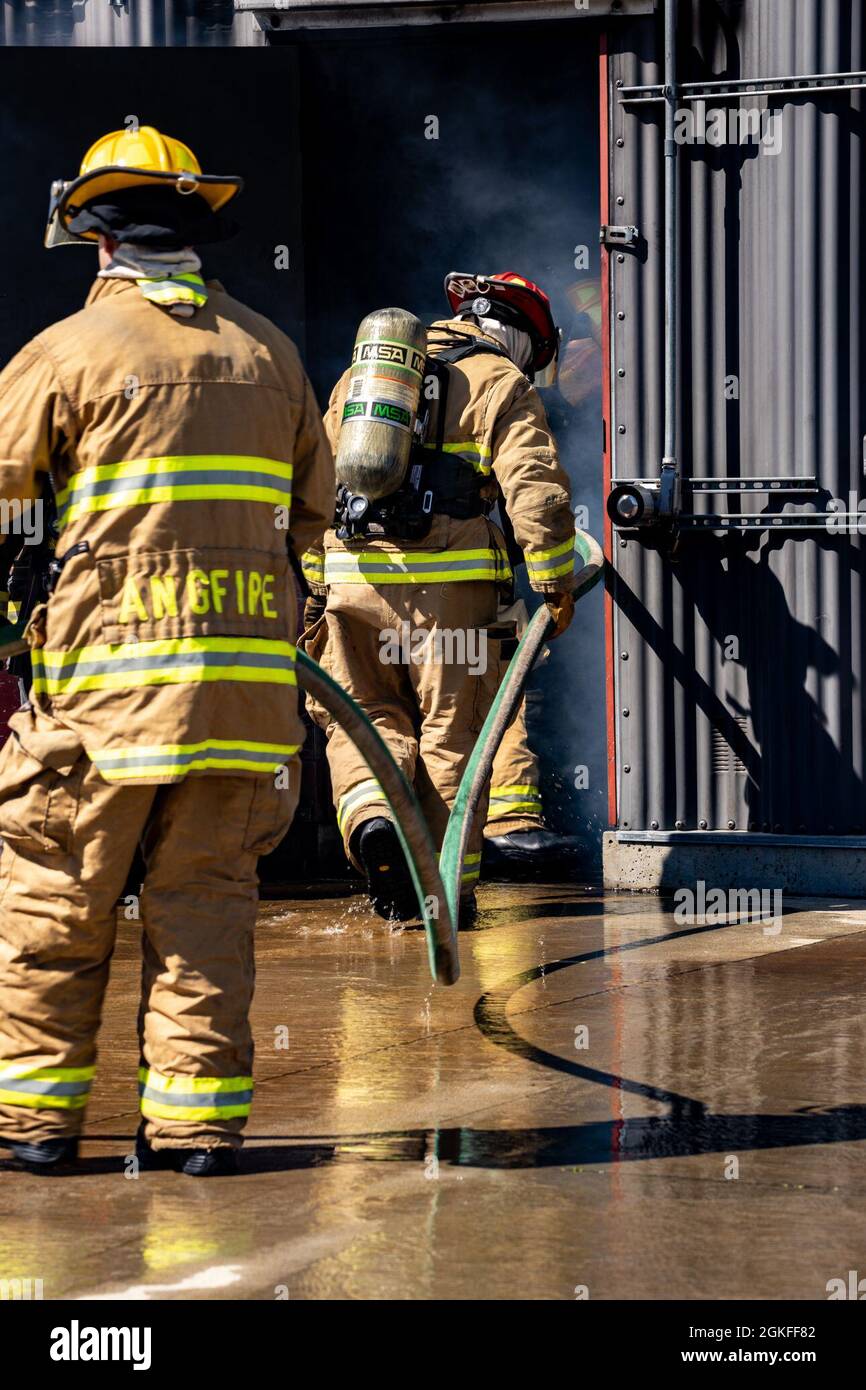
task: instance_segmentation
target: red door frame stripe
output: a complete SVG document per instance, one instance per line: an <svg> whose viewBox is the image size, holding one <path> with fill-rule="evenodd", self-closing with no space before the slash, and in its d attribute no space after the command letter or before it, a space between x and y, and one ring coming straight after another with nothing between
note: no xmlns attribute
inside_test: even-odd
<svg viewBox="0 0 866 1390"><path fill-rule="evenodd" d="M613 528L606 509L606 501L611 488L612 466L611 448L612 432L610 301L610 264L608 251L602 246L600 272L602 320L602 406L604 439L603 462L603 505L602 528L604 554L610 567L605 588L605 690L607 746L608 823L611 828L616 827L618 814L616 781L614 612L611 582L612 566ZM609 133L608 44L607 31L602 31L600 38L599 71L600 115L600 218L602 226L609 224L610 208L609 177Z"/></svg>

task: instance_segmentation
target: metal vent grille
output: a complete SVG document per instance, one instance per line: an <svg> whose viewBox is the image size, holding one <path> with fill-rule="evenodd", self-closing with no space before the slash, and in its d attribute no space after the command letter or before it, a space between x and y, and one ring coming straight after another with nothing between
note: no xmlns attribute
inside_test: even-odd
<svg viewBox="0 0 866 1390"><path fill-rule="evenodd" d="M717 775L746 774L746 768L741 758L735 753L724 733L720 729L713 727L711 737L711 748L712 772ZM744 715L730 716L745 736L749 736L748 717Z"/></svg>

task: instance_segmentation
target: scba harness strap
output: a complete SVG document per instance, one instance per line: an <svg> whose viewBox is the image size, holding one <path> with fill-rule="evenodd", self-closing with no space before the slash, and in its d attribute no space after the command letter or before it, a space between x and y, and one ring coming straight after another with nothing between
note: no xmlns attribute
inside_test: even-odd
<svg viewBox="0 0 866 1390"><path fill-rule="evenodd" d="M422 442L429 420L429 407L421 428L421 437L414 443L406 481L391 495L375 503L371 503L342 487L338 491L335 523L339 540L374 535L396 539L420 540L429 533L434 515L443 515L460 520L486 515L494 506L481 497L484 475L458 453L450 452L443 446L450 374L449 367L476 353L486 353L510 359L502 347L467 336L465 341L426 357L424 372L425 381L432 375L438 380L435 442L431 445Z"/></svg>

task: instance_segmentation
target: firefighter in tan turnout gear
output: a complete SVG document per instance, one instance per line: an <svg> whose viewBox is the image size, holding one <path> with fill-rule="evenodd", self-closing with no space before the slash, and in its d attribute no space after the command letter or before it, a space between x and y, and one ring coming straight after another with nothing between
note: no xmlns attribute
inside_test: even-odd
<svg viewBox="0 0 866 1390"><path fill-rule="evenodd" d="M412 387L420 397L418 437L404 478L393 493L383 495L377 476L375 500L340 486L337 524L325 537L323 553L307 553L303 565L312 589L327 597L324 613L317 617L317 600L309 603L305 647L366 711L416 790L435 840L440 844L458 785L500 680L499 645L495 633L499 600L512 581L505 540L490 518L500 494L535 590L541 593L556 617L558 634L566 628L573 612L574 525L567 482L532 377L555 362L558 337L547 296L534 283L510 272L492 276L448 275L445 285L453 315L427 330L425 360L404 311L383 311L362 323L352 365L334 388L325 425L336 454L339 484L346 430L373 416L401 431L412 427L405 408ZM348 857L366 874L368 893L381 916L415 917L415 897L382 791L341 729L316 705L310 711L328 735L328 756L339 825ZM486 807L481 805L465 861L460 922L472 919ZM392 326L401 314L409 323L402 342Z"/></svg>
<svg viewBox="0 0 866 1390"><path fill-rule="evenodd" d="M250 1024L258 857L279 842L291 823L298 795L300 725L293 665L296 616L287 549L289 504L294 545L317 543L333 514L334 466L314 397L295 347L274 325L201 277L195 247L231 232L222 210L240 189L241 179L203 175L187 146L144 127L107 136L90 148L78 179L54 186L47 244L76 237L99 245L99 273L82 311L53 325L28 344L0 375L0 497L30 499L49 476L57 499L59 533L54 591L30 622L33 688L0 758L0 1135L24 1164L47 1166L73 1159L95 1072L96 1037L115 937L115 907L139 844L144 861L139 1160L201 1176L234 1171L253 1089Z"/></svg>
<svg viewBox="0 0 866 1390"><path fill-rule="evenodd" d="M528 733L524 698L497 752L492 771L489 809L485 828L483 866L495 877L544 877L572 875L584 859L584 851L578 839L552 830L546 820L539 764ZM560 351L555 381L548 379L545 383L554 393L554 417L565 421L596 392L601 390L602 297L600 280L580 278L564 291L569 313ZM518 631L526 616L524 605L517 603ZM503 657L509 652L503 643Z"/></svg>

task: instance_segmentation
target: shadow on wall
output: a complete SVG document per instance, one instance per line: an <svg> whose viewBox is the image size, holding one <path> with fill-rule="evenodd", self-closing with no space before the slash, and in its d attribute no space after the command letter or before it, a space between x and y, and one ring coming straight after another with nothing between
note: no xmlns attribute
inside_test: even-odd
<svg viewBox="0 0 866 1390"><path fill-rule="evenodd" d="M712 641L713 683L699 670L689 622L684 626L691 645L682 650L618 573L612 580L614 602L659 663L671 688L680 688L692 717L677 752L689 796L703 795L703 803L676 807L688 830L746 830L778 834L859 834L866 828L863 779L852 743L852 696L841 679L843 654L864 637L853 630L853 598L862 561L857 546L839 546L817 532L818 539L774 537L755 551L753 537L696 538L666 574L665 591L679 585L689 605L693 604ZM814 546L816 568L825 549L837 557L838 569L832 589L834 610L805 622L791 610L798 596L788 593L775 570L780 564L777 545ZM706 719L726 764L712 769L700 792L696 768L697 720ZM822 634L821 623L829 634L839 629L838 649ZM839 697L835 704L827 697L828 686L838 685ZM667 786L658 793L666 806L673 798ZM641 826L639 807L635 808L634 825ZM725 652L735 639L736 655Z"/></svg>
<svg viewBox="0 0 866 1390"><path fill-rule="evenodd" d="M732 612L739 613L737 659L744 675L744 699L727 688L724 718L717 726L733 749L739 736L739 753L745 769L746 827L754 831L793 834L862 833L866 819L863 782L849 747L842 747L841 730L850 726L850 717L828 728L828 700L819 702L813 690L840 677L840 656L818 626L824 620L828 631L838 622L843 633L851 614L820 615L804 623L792 611L796 596L788 594L773 567L777 544L810 545L801 538L778 542L774 537L756 553L735 542L723 556L714 550L706 561L717 573L693 586L696 607L721 651L730 637ZM860 556L856 546L839 546L827 540L841 566L859 570ZM751 727L752 740L742 739L742 728ZM818 568L822 544L819 540L814 563ZM780 659L769 659L773 650Z"/></svg>

